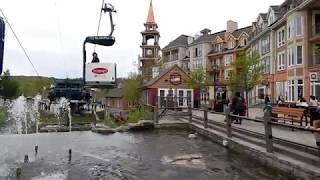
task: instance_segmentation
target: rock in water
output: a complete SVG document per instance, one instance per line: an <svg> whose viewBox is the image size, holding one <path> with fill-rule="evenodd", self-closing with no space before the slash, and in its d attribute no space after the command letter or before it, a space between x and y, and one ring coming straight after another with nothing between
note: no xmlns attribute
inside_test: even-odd
<svg viewBox="0 0 320 180"><path fill-rule="evenodd" d="M196 134L190 134L189 133L188 138L193 139L197 137Z"/></svg>

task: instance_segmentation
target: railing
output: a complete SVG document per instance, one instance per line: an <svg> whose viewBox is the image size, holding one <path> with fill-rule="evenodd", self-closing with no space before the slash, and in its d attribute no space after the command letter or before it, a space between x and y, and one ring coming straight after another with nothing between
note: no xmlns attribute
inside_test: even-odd
<svg viewBox="0 0 320 180"><path fill-rule="evenodd" d="M201 108L193 108L192 109L190 105L188 108L181 108L188 113L183 117L187 119L188 123L192 124L194 123L204 127L204 129L211 129L215 128L216 124L220 124L220 126L225 127L226 136L230 139L234 137L233 131L250 133L260 137L262 139L264 139L264 145L267 152L271 153L275 153L275 148L274 141L277 144L289 144L293 146L302 148L304 152L312 152L313 155L318 153L317 147L299 143L291 140L280 138L282 137L273 137L272 131L273 127L281 127L281 129L285 128L285 129L305 131L312 133L317 132L315 133L320 133L320 130L305 128L307 127L291 124L287 124L278 122L275 120L281 120L281 118L275 118L270 115L272 115L271 111L264 112L264 117L260 119L252 118L241 116L235 115L231 113L229 107L226 108L224 113L221 113L213 111L209 111L207 107ZM258 132L254 130L250 130L250 128L243 128L240 126L232 126L232 119L234 119L237 118L248 121L263 124L264 132ZM208 113L221 115L225 116L225 122L221 122L213 120L208 118ZM195 110L203 112L203 116L202 117L194 115L193 112Z"/></svg>

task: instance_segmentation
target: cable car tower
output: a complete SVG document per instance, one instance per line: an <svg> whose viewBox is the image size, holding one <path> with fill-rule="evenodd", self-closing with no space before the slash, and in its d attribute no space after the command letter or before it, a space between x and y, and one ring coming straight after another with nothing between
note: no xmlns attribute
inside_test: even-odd
<svg viewBox="0 0 320 180"><path fill-rule="evenodd" d="M113 20L112 13L116 13L114 6L108 3L104 3L104 0L103 0L98 27L98 32L99 32L100 25L102 13L108 13L110 20L111 32L106 36L99 36L98 34L95 36L89 36L85 38L83 45L83 76L84 86L90 88L112 88L116 86L116 63L100 63L97 52L93 52L92 56L93 56L91 63L87 63L86 52L86 44L88 43L96 45L105 46L113 46L115 42L115 37L111 35L113 35L115 24L114 26Z"/></svg>

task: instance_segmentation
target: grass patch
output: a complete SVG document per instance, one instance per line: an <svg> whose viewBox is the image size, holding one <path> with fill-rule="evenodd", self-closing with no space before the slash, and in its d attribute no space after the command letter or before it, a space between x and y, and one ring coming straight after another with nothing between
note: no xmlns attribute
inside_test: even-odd
<svg viewBox="0 0 320 180"><path fill-rule="evenodd" d="M56 118L54 114L50 114L44 111L40 111L39 114L40 112L40 122L46 124L55 124L59 123L58 119Z"/></svg>
<svg viewBox="0 0 320 180"><path fill-rule="evenodd" d="M104 120L105 118L105 111L98 111L100 112L96 112L98 117L99 117L100 120Z"/></svg>
<svg viewBox="0 0 320 180"><path fill-rule="evenodd" d="M90 114L73 115L72 118L72 124L89 124L93 122L95 122L95 117L94 115L90 113ZM40 111L40 122L46 124L59 124L59 120L56 118L54 114L50 114L50 113L44 111Z"/></svg>
<svg viewBox="0 0 320 180"><path fill-rule="evenodd" d="M89 114L73 115L72 118L72 124L78 124L76 123L82 124L87 123L91 123L95 122L95 118L94 114L89 113Z"/></svg>
<svg viewBox="0 0 320 180"><path fill-rule="evenodd" d="M109 127L112 128L116 128L120 126L116 123L115 122L114 118L112 117L108 118L110 119L104 121L104 124Z"/></svg>
<svg viewBox="0 0 320 180"><path fill-rule="evenodd" d="M152 112L149 111L145 108L139 108L141 109L136 109L128 113L127 118L128 118L127 121L129 123L136 123L140 121L141 120L152 120L152 116L153 116Z"/></svg>

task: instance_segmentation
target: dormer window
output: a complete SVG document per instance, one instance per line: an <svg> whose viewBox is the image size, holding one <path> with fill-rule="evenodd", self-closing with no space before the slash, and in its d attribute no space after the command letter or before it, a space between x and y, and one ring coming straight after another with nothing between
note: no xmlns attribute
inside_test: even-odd
<svg viewBox="0 0 320 180"><path fill-rule="evenodd" d="M247 45L247 38L242 38L240 42L240 44L242 47Z"/></svg>
<svg viewBox="0 0 320 180"><path fill-rule="evenodd" d="M228 49L233 49L235 46L235 41L234 40L230 40L228 43Z"/></svg>

